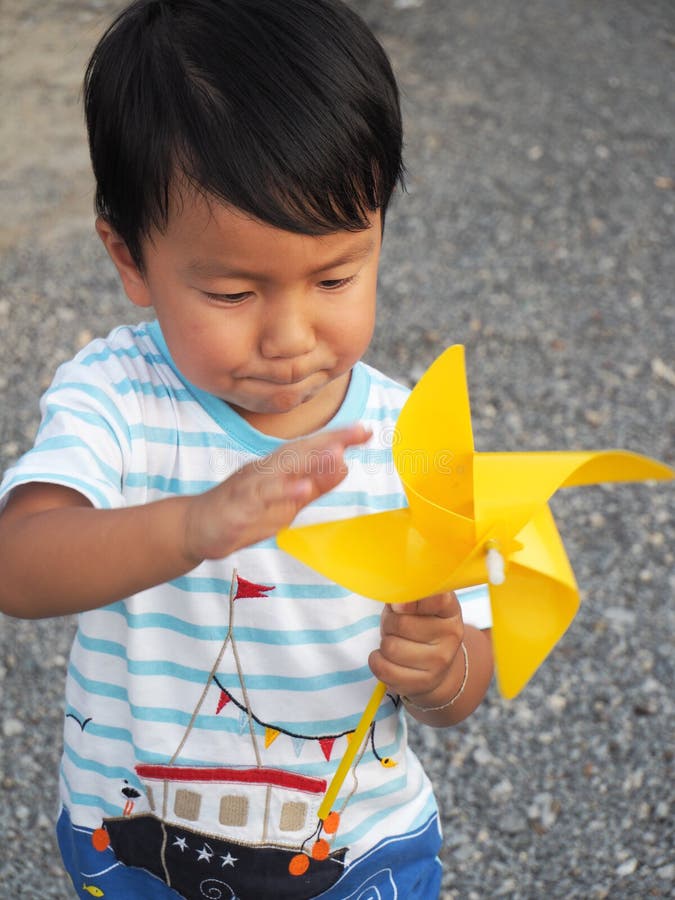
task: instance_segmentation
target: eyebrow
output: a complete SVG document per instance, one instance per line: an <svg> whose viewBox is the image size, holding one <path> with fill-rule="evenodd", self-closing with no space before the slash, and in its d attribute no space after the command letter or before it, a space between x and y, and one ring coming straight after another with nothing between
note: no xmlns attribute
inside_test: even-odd
<svg viewBox="0 0 675 900"><path fill-rule="evenodd" d="M217 277L237 279L261 280L261 272L252 272L228 265L222 261L194 258L187 264L186 269L190 274L205 277ZM371 238L368 242L348 250L326 263L312 270L307 274L314 276L337 267L360 260L370 255L375 245L375 239Z"/></svg>

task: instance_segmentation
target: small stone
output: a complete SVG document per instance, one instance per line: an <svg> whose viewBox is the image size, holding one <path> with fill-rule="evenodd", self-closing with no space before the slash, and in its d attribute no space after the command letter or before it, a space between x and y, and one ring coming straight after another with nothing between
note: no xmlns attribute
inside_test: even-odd
<svg viewBox="0 0 675 900"><path fill-rule="evenodd" d="M657 357L651 360L651 367L652 375L657 379L664 381L670 385L675 386L675 369L667 365L664 361Z"/></svg>
<svg viewBox="0 0 675 900"><path fill-rule="evenodd" d="M502 801L509 797L513 792L513 785L509 779L503 779L495 785L492 791L492 795L496 801Z"/></svg>
<svg viewBox="0 0 675 900"><path fill-rule="evenodd" d="M611 622L620 626L629 627L635 624L635 614L633 611L625 609L621 607L606 607L604 611L604 616L611 621Z"/></svg>
<svg viewBox="0 0 675 900"><path fill-rule="evenodd" d="M668 802L664 800L658 802L654 810L654 818L660 821L664 821L668 820L670 812L670 807Z"/></svg>
<svg viewBox="0 0 675 900"><path fill-rule="evenodd" d="M594 236L599 236L603 234L606 230L606 226L604 222L600 219L596 217L592 217L588 223L589 229Z"/></svg>
<svg viewBox="0 0 675 900"><path fill-rule="evenodd" d="M93 333L88 329L83 329L78 332L76 339L76 346L79 350L83 348L93 340Z"/></svg>
<svg viewBox="0 0 675 900"><path fill-rule="evenodd" d="M638 866L638 860L633 857L622 863L616 869L616 874L620 877L625 877L634 873Z"/></svg>
<svg viewBox="0 0 675 900"><path fill-rule="evenodd" d="M564 696L557 694L550 694L546 701L548 707L553 711L560 714L567 706L567 701Z"/></svg>
<svg viewBox="0 0 675 900"><path fill-rule="evenodd" d="M528 158L532 161L537 161L541 159L544 153L543 148L539 145L534 145L528 149L527 154Z"/></svg>
<svg viewBox="0 0 675 900"><path fill-rule="evenodd" d="M590 896L591 900L607 900L610 894L610 890L607 886L603 885L595 885L591 890Z"/></svg>
<svg viewBox="0 0 675 900"><path fill-rule="evenodd" d="M637 769L629 774L629 775L624 781L622 786L624 793L631 793L641 788L644 780L644 771Z"/></svg>
<svg viewBox="0 0 675 900"><path fill-rule="evenodd" d="M601 411L589 409L584 412L584 417L587 422L594 427L598 427L606 421L606 415Z"/></svg>
<svg viewBox="0 0 675 900"><path fill-rule="evenodd" d="M3 721L3 733L5 737L13 737L23 733L24 731L24 725L19 719L13 718L8 718Z"/></svg>
<svg viewBox="0 0 675 900"><path fill-rule="evenodd" d="M675 864L671 863L660 867L656 871L656 875L661 879L671 881L675 881Z"/></svg>
<svg viewBox="0 0 675 900"><path fill-rule="evenodd" d="M483 747L478 747L473 754L473 759L476 764L480 766L489 765L494 763L494 757L488 749Z"/></svg>
<svg viewBox="0 0 675 900"><path fill-rule="evenodd" d="M560 809L560 804L549 792L544 792L537 795L528 809L528 818L532 821L540 824L542 830L547 831L552 827L556 820Z"/></svg>
<svg viewBox="0 0 675 900"><path fill-rule="evenodd" d="M9 441L3 445L2 451L4 456L8 458L13 458L17 456L19 452L19 446L17 442L13 441Z"/></svg>
<svg viewBox="0 0 675 900"><path fill-rule="evenodd" d="M506 834L516 834L523 831L525 827L525 824L521 817L514 811L507 811L504 816L500 817L498 824L498 829Z"/></svg>

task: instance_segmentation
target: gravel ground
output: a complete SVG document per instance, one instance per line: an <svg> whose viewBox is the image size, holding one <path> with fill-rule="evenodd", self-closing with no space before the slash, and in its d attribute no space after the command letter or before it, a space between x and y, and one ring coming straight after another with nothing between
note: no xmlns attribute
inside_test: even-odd
<svg viewBox="0 0 675 900"><path fill-rule="evenodd" d="M620 446L673 462L675 225L675 4L667 0L354 0L390 51L404 93L409 189L389 213L381 278L381 319L369 360L412 384L442 348L454 342L465 343L478 449L563 449ZM628 485L571 490L554 498L554 510L582 589L583 609L551 657L518 699L505 703L494 691L472 719L452 731L416 730L414 738L438 789L446 833L443 898L641 898L673 896L675 869L673 790L673 558L672 491L668 486ZM0 13L3 117L0 155L4 217L0 227L3 287L0 296L0 460L4 466L30 443L37 421L37 399L56 365L92 336L133 318L92 231L91 188L78 105L78 86L86 53L117 4L107 0L4 0ZM0 897L68 898L70 893L55 856L52 831L62 715L62 687L72 621L22 622L0 618L0 691L4 707L0 745Z"/></svg>

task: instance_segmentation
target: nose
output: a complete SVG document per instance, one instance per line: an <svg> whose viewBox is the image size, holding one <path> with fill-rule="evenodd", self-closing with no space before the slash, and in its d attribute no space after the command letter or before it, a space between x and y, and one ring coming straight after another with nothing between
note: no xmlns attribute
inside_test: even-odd
<svg viewBox="0 0 675 900"><path fill-rule="evenodd" d="M268 304L260 338L260 349L263 356L270 359L279 358L287 359L301 356L311 351L316 343L312 312L309 304L301 298L293 297Z"/></svg>

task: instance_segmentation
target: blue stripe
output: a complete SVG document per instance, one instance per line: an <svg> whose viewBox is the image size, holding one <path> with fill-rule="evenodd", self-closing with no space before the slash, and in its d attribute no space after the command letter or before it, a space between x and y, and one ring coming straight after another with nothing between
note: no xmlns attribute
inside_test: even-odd
<svg viewBox="0 0 675 900"><path fill-rule="evenodd" d="M151 382L127 377L119 381L111 383L111 386L121 397L131 393L147 396L154 396L160 398L172 398L179 402L188 401L194 403L194 399L188 391L183 388L169 387L163 383L155 384Z"/></svg>
<svg viewBox="0 0 675 900"><path fill-rule="evenodd" d="M192 480L176 478L168 478L161 475L152 475L142 472L130 472L125 478L125 485L131 488L140 489L148 488L173 495L180 495L202 493L219 484L220 480Z"/></svg>
<svg viewBox="0 0 675 900"><path fill-rule="evenodd" d="M97 795L77 792L72 789L65 775L62 772L62 778L68 793L71 806L76 805L101 809L106 816L115 817L120 816L123 810L123 806L111 804L103 798Z"/></svg>
<svg viewBox="0 0 675 900"><path fill-rule="evenodd" d="M403 492L393 492L380 495L370 494L367 490L359 491L338 491L329 492L313 501L312 506L326 508L341 508L347 506L357 506L380 511L400 508L407 505L407 501Z"/></svg>
<svg viewBox="0 0 675 900"><path fill-rule="evenodd" d="M347 598L351 595L349 591L331 582L327 582L319 584L303 584L277 583L267 598L271 601L289 599L318 599L327 600ZM191 593L209 593L229 596L231 582L224 579L194 575L186 575L172 580L170 584L177 589ZM268 547L276 547L275 539L271 538L267 541L254 545L254 549L264 549Z"/></svg>
<svg viewBox="0 0 675 900"><path fill-rule="evenodd" d="M135 614L129 612L122 600L104 607L106 611L122 615L130 628L163 628L198 640L215 641L223 641L227 633L227 625L201 626L190 623L168 614L157 613Z"/></svg>
<svg viewBox="0 0 675 900"><path fill-rule="evenodd" d="M68 449L80 449L85 451L96 463L104 477L119 488L121 479L120 472L108 464L103 460L93 451L89 445L75 435L63 435L43 439L35 445L32 452L39 453L63 450Z"/></svg>
<svg viewBox="0 0 675 900"><path fill-rule="evenodd" d="M307 693L326 690L348 684L360 683L372 679L372 673L367 665L348 670L339 670L318 675L296 676L273 675L249 673L245 674L245 682L248 690L269 692L276 691L296 691ZM205 684L209 675L209 670L186 666L167 660L133 660L126 657L126 670L132 675L146 677L168 677L196 684ZM88 679L71 663L73 676L84 689L119 700L128 700L128 693L124 687L107 682ZM218 681L227 689L240 688L240 683L237 673L218 673ZM100 642L88 640L83 636L78 635L79 642L84 648L93 652L101 652L93 645ZM125 660L123 645L112 645L115 649L114 656Z"/></svg>
<svg viewBox="0 0 675 900"><path fill-rule="evenodd" d="M106 697L126 703L128 703L128 691L124 687L107 682L95 680L85 677L77 668L72 661L68 667L68 676L74 680L80 687L88 693Z"/></svg>
<svg viewBox="0 0 675 900"><path fill-rule="evenodd" d="M366 616L338 629L303 629L288 631L250 627L235 627L233 633L234 640L238 643L248 642L273 646L338 645L352 638L379 628L380 615ZM120 643L90 637L78 630L77 641L86 650L127 659L126 646ZM169 661L157 660L158 665L168 664ZM226 629L221 633L224 640Z"/></svg>
<svg viewBox="0 0 675 900"><path fill-rule="evenodd" d="M43 396L43 402L49 403L48 398L52 395L68 390L73 390L90 398L103 407L117 424L121 432L128 435L129 433L129 424L111 398L101 389L93 385L87 384L83 382L59 382L48 389Z"/></svg>
<svg viewBox="0 0 675 900"><path fill-rule="evenodd" d="M480 585L459 589L456 592L458 599L461 604L467 604L484 601L487 597L489 600L489 590L487 584L482 584Z"/></svg>
<svg viewBox="0 0 675 900"><path fill-rule="evenodd" d="M430 791L424 808L409 827L409 831L415 831L425 825L431 817L436 817L438 814L438 808L436 800L432 792Z"/></svg>
<svg viewBox="0 0 675 900"><path fill-rule="evenodd" d="M104 362L112 357L119 359L134 359L143 358L151 369L161 364L167 371L171 371L163 356L159 353L144 352L136 345L131 345L124 347L113 347L106 345L103 349L87 352L87 347L76 357L76 361L83 366L89 366ZM147 338L149 334L144 330L116 329L115 333L126 330L132 340Z"/></svg>
<svg viewBox="0 0 675 900"><path fill-rule="evenodd" d="M79 769L85 771L94 772L99 775L109 779L114 779L120 782L126 780L139 787L142 786L135 772L123 766L112 766L106 765L98 761L84 757L77 753L73 748L66 744L64 748L64 753L73 765Z"/></svg>
<svg viewBox="0 0 675 900"><path fill-rule="evenodd" d="M76 419L101 430L119 446L119 441L118 436L107 420L103 418L100 414L76 409L51 402L45 412L38 430L37 435L36 442L39 442L42 434L47 431L53 419L62 413L68 419ZM124 433L128 439L127 444L130 448L130 434L128 430Z"/></svg>
<svg viewBox="0 0 675 900"><path fill-rule="evenodd" d="M384 819L396 815L400 807L397 803L389 808L381 809L370 816L352 830L344 833L340 832L340 844L348 846L366 837L373 826L378 824ZM437 810L435 802L430 808L428 800L424 809L424 814L423 821L426 822ZM379 796L387 796L392 791L383 791ZM413 832L412 825L408 831Z"/></svg>
<svg viewBox="0 0 675 900"><path fill-rule="evenodd" d="M85 635L79 627L75 638L77 643L86 650L107 655L116 657L126 661L127 657L127 650L126 645L118 642L97 638L93 638Z"/></svg>
<svg viewBox="0 0 675 900"><path fill-rule="evenodd" d="M393 460L391 448L372 448L350 447L345 451L344 456L347 462L359 462L366 466L372 466L389 465L393 467Z"/></svg>
<svg viewBox="0 0 675 900"><path fill-rule="evenodd" d="M354 637L372 630L378 630L380 623L380 614L367 616L346 626L336 629L303 629L291 631L286 631L259 629L251 627L234 627L234 637L237 642L247 642L281 646L314 645L327 645L340 644Z"/></svg>
<svg viewBox="0 0 675 900"><path fill-rule="evenodd" d="M409 388L403 385L376 369L366 364L364 365L367 370L370 377L371 384L376 385L392 392L402 394L405 399L411 392Z"/></svg>
<svg viewBox="0 0 675 900"><path fill-rule="evenodd" d="M134 423L129 426L129 433L131 438L153 443L165 444L174 447L211 447L233 452L239 456L252 455L232 441L225 433L216 429L212 431L179 431L168 427L150 426L143 423Z"/></svg>

